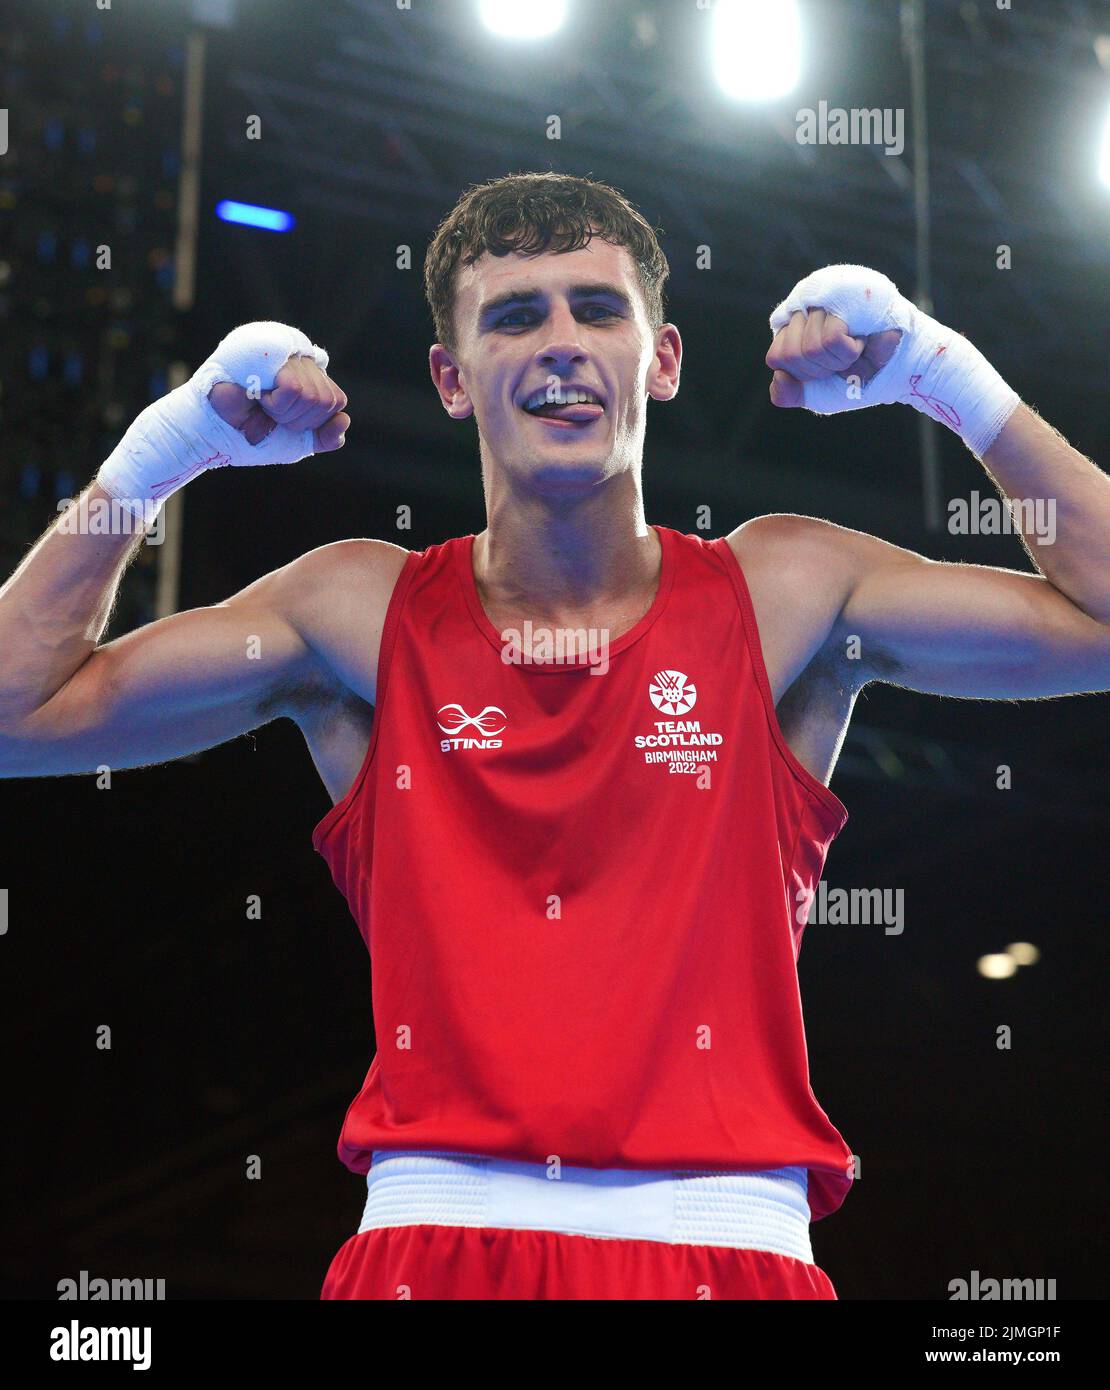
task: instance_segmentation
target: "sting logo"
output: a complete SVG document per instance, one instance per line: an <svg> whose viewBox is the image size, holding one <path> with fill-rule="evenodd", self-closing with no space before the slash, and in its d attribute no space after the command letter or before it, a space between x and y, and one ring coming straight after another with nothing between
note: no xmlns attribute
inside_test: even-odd
<svg viewBox="0 0 1110 1390"><path fill-rule="evenodd" d="M437 722L440 729L451 736L440 741L441 751L445 752L479 748L500 748L503 740L494 736L503 732L507 723L507 714L497 706L487 706L477 715L470 717L458 703L450 703L437 710ZM466 729L474 729L478 737L462 737Z"/></svg>

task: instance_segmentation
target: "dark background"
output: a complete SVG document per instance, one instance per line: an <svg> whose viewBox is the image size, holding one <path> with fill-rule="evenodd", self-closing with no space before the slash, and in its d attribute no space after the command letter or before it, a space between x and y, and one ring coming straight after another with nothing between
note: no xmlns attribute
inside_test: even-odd
<svg viewBox="0 0 1110 1390"><path fill-rule="evenodd" d="M9 573L64 497L83 485L178 357L195 367L235 323L264 317L294 323L327 348L354 421L345 450L282 470L223 470L188 487L180 606L214 603L304 551L344 536L376 536L414 549L485 526L474 424L449 422L432 392L421 265L432 230L467 185L511 171L554 168L618 185L658 228L672 268L667 310L686 347L679 398L651 408L643 479L648 519L692 533L706 504L717 536L768 510L820 515L940 559L1031 568L1016 537L958 536L926 526L916 414L896 407L827 420L768 404L767 315L804 273L838 260L873 265L914 294L913 146L898 4L843 0L803 4L810 51L799 90L768 106L736 107L715 90L706 49L709 17L691 0L582 3L562 34L525 48L487 36L465 1L242 1L208 25L197 298L188 313L171 307L185 38L197 24L187 3L23 6L0 34L12 148L0 161L0 532ZM0 1032L4 1061L1 1283L7 1297L54 1297L61 1277L162 1277L171 1298L315 1298L332 1254L357 1227L366 1188L335 1161L337 1131L373 1055L368 957L309 835L330 804L293 724L280 721L188 760L114 775L108 791L87 776L0 784L10 928L0 939ZM825 869L828 886L904 889L907 928L810 926L800 964L814 1092L863 1165L844 1208L813 1227L815 1257L844 1299L944 1299L955 1277L1055 1278L1061 1300L1103 1294L1107 696L1016 703L945 700L873 684L862 697L832 786L852 813ZM1036 7L928 1L927 21L934 316L968 334L1019 392L1088 457L1110 458L1105 327L1110 306L1110 192L1094 176L1109 81L1098 55L1106 8L1040 0ZM907 109L907 151L797 145L794 112L819 103ZM944 501L994 489L958 438L937 427ZM150 546L128 575L109 637L151 618L157 557ZM228 196L294 211L297 228L283 237L217 222L213 205ZM1017 940L1034 942L1042 959L1005 982L982 979L976 960ZM81 263L80 242L113 244L111 273ZM995 789L1000 763L1013 767L1013 791ZM562 116L562 140L544 138L549 113ZM1013 247L1013 270L995 268L999 244ZM262 116L262 140L244 138L248 115ZM250 1154L262 1157L262 1181L244 1178ZM249 894L262 897L262 920L245 919ZM1013 1050L996 1049L998 1026L1013 1028ZM397 246L411 246L412 270L396 269ZM94 1047L101 1024L112 1026L111 1051ZM700 245L712 247L712 270L695 269Z"/></svg>

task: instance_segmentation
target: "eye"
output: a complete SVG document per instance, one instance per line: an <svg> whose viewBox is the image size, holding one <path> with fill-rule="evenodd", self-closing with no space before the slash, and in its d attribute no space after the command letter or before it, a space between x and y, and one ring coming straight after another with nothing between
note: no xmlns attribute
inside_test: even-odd
<svg viewBox="0 0 1110 1390"><path fill-rule="evenodd" d="M497 327L507 326L512 327L526 325L519 323L514 323L510 321L518 318L522 315L527 316L532 315L534 311L522 308L518 310L511 311L500 318L497 323ZM620 317L614 310L604 304L596 303L584 307L580 312L584 314L591 310L600 310L601 315L610 318ZM600 322L604 319L594 317L586 320L590 322Z"/></svg>

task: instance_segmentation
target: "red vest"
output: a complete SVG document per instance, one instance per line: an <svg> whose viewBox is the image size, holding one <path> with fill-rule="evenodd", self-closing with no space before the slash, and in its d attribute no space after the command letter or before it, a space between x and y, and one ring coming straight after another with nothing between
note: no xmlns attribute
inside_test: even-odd
<svg viewBox="0 0 1110 1390"><path fill-rule="evenodd" d="M598 659L506 663L507 646L481 607L472 571L472 534L408 554L390 600L381 645L374 724L364 764L348 794L320 822L312 834L370 949L376 1056L343 1124L337 1153L352 1172L367 1173L373 1149L445 1150L602 1168L808 1168L810 1210L815 1221L839 1207L852 1180L852 1155L811 1090L796 962L809 898L817 889L828 847L847 821L846 808L791 753L778 726L745 579L725 539L708 540L656 525L663 551L659 588L649 612L607 648L608 670L597 675Z"/></svg>

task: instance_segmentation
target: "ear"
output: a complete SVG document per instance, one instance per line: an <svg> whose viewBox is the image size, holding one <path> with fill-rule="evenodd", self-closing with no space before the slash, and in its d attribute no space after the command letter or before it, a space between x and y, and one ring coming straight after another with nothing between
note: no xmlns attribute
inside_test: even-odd
<svg viewBox="0 0 1110 1390"><path fill-rule="evenodd" d="M465 419L473 413L473 407L462 379L460 366L445 346L437 342L429 349L429 365L433 383L448 414L455 419Z"/></svg>
<svg viewBox="0 0 1110 1390"><path fill-rule="evenodd" d="M648 394L654 399L662 401L671 399L678 393L682 352L681 338L676 325L668 323L662 326L655 335L655 353L648 372L647 383Z"/></svg>

